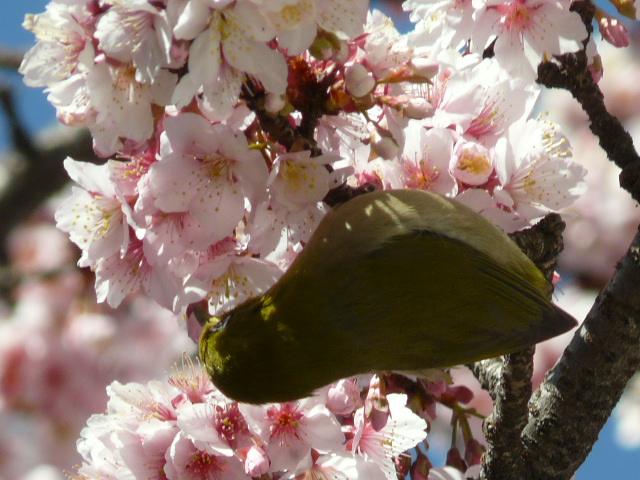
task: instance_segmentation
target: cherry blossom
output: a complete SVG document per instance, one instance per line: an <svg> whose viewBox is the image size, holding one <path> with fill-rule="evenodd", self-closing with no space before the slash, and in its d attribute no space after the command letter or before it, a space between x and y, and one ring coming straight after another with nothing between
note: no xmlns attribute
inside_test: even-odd
<svg viewBox="0 0 640 480"><path fill-rule="evenodd" d="M185 8L175 28L175 34L178 39L193 39L189 52L189 73L181 79L173 101L180 106L187 105L200 89L208 102L224 113L237 101L240 92L241 78L238 72L245 72L254 76L272 93L281 94L285 92L287 67L283 56L265 43L272 39L275 33L255 6L249 2L238 2L232 5L225 4L211 10L202 2L191 2L193 8ZM216 91L224 92L222 98ZM246 28L249 23L252 28Z"/></svg>
<svg viewBox="0 0 640 480"><path fill-rule="evenodd" d="M267 445L266 451L271 461L271 470L276 471L288 468L299 464L311 452L311 448L326 452L340 449L344 441L344 437L336 420L326 406L312 398L295 402L291 402L278 405L262 406L242 405L240 409L253 429Z"/></svg>
<svg viewBox="0 0 640 480"><path fill-rule="evenodd" d="M70 77L80 69L82 64L91 65L94 57L94 50L90 38L84 30L82 23L89 20L90 16L87 11L80 6L73 8L60 2L52 2L47 5L45 13L34 15L27 15L23 27L35 34L39 42L25 54L19 71L24 77L25 83L30 86L51 86Z"/></svg>
<svg viewBox="0 0 640 480"><path fill-rule="evenodd" d="M389 394L387 398L389 406L389 417L386 425L381 429L376 431L364 415L364 406L355 412L354 421L356 432L351 448L379 466L384 472L388 480L394 480L396 476L395 466L393 462L394 457L411 448L426 438L426 423L405 406L407 398L405 394Z"/></svg>
<svg viewBox="0 0 640 480"><path fill-rule="evenodd" d="M368 1L316 0L99 0L54 0L43 14L28 16L24 26L35 34L37 43L20 66L28 85L45 87L62 123L89 128L97 155L110 159L100 166L67 159L64 166L75 185L54 215L59 226L82 251L78 265L92 269L97 300L142 319L151 344L159 350L169 329L149 328L147 322L176 325L175 313L186 318L176 339L199 341L202 317L218 316L272 287L304 247L323 216L351 196L374 189L422 189L458 199L509 233L529 226L540 216L569 207L584 191L585 168L573 159L568 141L556 123L531 118L541 91L534 81L539 63L582 48L587 32L568 0L408 0L404 5L416 29L402 34L388 16L368 10ZM430 460L420 448L412 458L407 452L424 441L438 402L467 402L468 389L388 373L341 380L300 401L259 406L234 403L215 388L201 367L186 361L164 381L110 383L106 412L90 417L78 440L79 478L141 478L386 479L426 476ZM27 319L21 330L11 322L0 348L2 408L40 408L62 424L74 413L66 408L87 378L81 367L101 365L94 351L131 360L130 374L138 363L149 378L159 373L146 365L160 354L134 348L143 335L127 326L119 329L104 311L76 313L77 322L59 338L52 334L63 311L78 308L68 293L85 290L83 277L75 270L52 288L25 285L17 289L22 300L12 317ZM462 479L464 473L449 466L430 468L428 479ZM463 429L468 463L478 463L482 447ZM586 46L593 74L602 74L595 42ZM43 252L19 263L25 272L46 264ZM60 378L65 387L57 398L44 388L50 378ZM466 466L456 445L449 452L451 463ZM611 22L602 27L613 36L620 34ZM127 332L131 340L118 340L116 330ZM23 257L37 247L25 241ZM55 399L48 408L39 397ZM31 338L39 348L24 348ZM75 368L63 367L71 357Z"/></svg>
<svg viewBox="0 0 640 480"><path fill-rule="evenodd" d="M79 265L95 267L100 259L112 256L127 246L129 238L129 231L126 218L129 208L123 195L112 182L108 173L109 165L93 165L67 158L65 162L65 167L71 178L75 180L81 188L73 187L72 194L61 206L56 215L57 227L69 234L71 240L82 249L83 253Z"/></svg>
<svg viewBox="0 0 640 480"><path fill-rule="evenodd" d="M566 138L557 130L557 126L551 122L542 122L532 120L513 125L508 133L508 137L503 137L496 146L498 158L498 173L502 185L495 193L497 200L506 207L514 209L525 218L530 220L541 216L548 211L555 211L574 202L584 190L584 183L576 184L575 179L582 180L587 170L566 158L570 155ZM512 138L508 146L506 138Z"/></svg>
<svg viewBox="0 0 640 480"><path fill-rule="evenodd" d="M258 152L249 150L246 139L223 125L212 125L202 117L188 113L165 120L166 135L172 151L150 167L148 175L148 192L155 197L154 205L165 213L178 212L188 212L196 220L211 244L228 236L243 216L245 195L255 201L267 178L267 169Z"/></svg>
<svg viewBox="0 0 640 480"><path fill-rule="evenodd" d="M445 129L432 129L428 130L416 123L412 123L406 130L407 136L405 147L398 159L394 174L387 176L391 188L410 188L428 190L443 194L453 194L455 190L455 182L449 171L449 167L453 153L453 131Z"/></svg>
<svg viewBox="0 0 640 480"><path fill-rule="evenodd" d="M154 81L159 72L161 67L170 65L171 29L165 9L159 9L146 0L110 0L101 4L109 3L110 7L97 23L94 36L99 42L99 46L107 55L124 63L132 62L136 70L136 80L142 83L150 83Z"/></svg>
<svg viewBox="0 0 640 480"><path fill-rule="evenodd" d="M578 14L569 10L571 2L567 0L552 1L542 0L476 0L471 3L478 10L474 12L475 28L472 39L480 50L486 48L492 40L496 38L494 47L495 57L499 63L513 75L529 80L537 78L537 67L539 63L556 55L580 50L583 46L581 42L587 38L587 31Z"/></svg>
<svg viewBox="0 0 640 480"><path fill-rule="evenodd" d="M185 478L218 478L222 480L250 480L249 476L245 474L243 466L238 458L211 454L196 448L194 444L182 434L178 434L166 454L167 463L164 467L164 471L169 480L179 480Z"/></svg>

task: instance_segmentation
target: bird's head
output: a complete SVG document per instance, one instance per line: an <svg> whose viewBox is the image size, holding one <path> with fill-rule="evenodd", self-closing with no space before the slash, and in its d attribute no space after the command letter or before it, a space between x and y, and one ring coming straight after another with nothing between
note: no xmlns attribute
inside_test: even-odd
<svg viewBox="0 0 640 480"><path fill-rule="evenodd" d="M219 318L212 318L204 327L199 346L200 357L205 366L212 381L223 394L237 401L256 404L288 401L304 397L312 393L312 389L296 381L295 360L288 354L297 349L297 344L282 330L282 325L272 318L273 307L266 305L264 297L259 297L246 302Z"/></svg>

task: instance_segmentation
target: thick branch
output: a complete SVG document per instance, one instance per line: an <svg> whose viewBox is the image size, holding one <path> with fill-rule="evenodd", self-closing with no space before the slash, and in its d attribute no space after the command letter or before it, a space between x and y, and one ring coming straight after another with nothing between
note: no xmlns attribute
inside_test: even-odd
<svg viewBox="0 0 640 480"><path fill-rule="evenodd" d="M479 378L482 384L490 387L490 392L495 402L493 413L484 423L484 433L489 444L489 448L483 460L480 479L507 479L523 477L525 469L524 448L520 435L528 420L528 412L527 403L532 391L531 379L533 371L533 347L505 356L502 363L496 360L490 360L474 365L472 369ZM549 281L549 295L553 294L551 281L559 253L563 250L562 232L566 226L558 214L550 214L530 229L513 234L512 238L524 252L528 255Z"/></svg>
<svg viewBox="0 0 640 480"><path fill-rule="evenodd" d="M497 389L493 413L484 421L483 428L489 447L483 459L482 469L480 475L481 479L500 480L498 479L510 480L523 477L525 468L524 455L524 446L520 437L520 433L527 423L528 414L527 405L527 399L531 396L532 386L531 379L533 371L533 357L534 347L523 350L506 356L501 370L501 377L500 388Z"/></svg>
<svg viewBox="0 0 640 480"><path fill-rule="evenodd" d="M616 272L596 301L582 326L577 332L558 364L548 373L545 380L530 401L530 420L523 433L523 439L528 452L527 460L529 479L568 479L585 460L616 403L619 399L627 382L640 366L640 274L640 234L638 234L623 259L618 266Z"/></svg>
<svg viewBox="0 0 640 480"><path fill-rule="evenodd" d="M530 401L530 418L522 435L527 452L527 479L568 479L585 460L628 381L640 365L640 294L640 235L637 235L614 275L596 301L582 326L577 332L557 365L551 370ZM619 121L606 110L601 92L587 70L587 59L584 51L559 57L560 66L549 62L539 66L539 82L549 87L568 89L590 118L590 128L611 160L623 169L620 178L621 185L640 201L640 158L634 148L632 140ZM581 14L586 25L590 25L593 9L593 3L585 1L574 4L575 9Z"/></svg>
<svg viewBox="0 0 640 480"><path fill-rule="evenodd" d="M545 276L549 282L549 290L547 294L551 296L553 287L551 282L556 265L558 256L564 248L562 234L565 228L565 224L559 214L553 213L548 215L531 228L509 235L518 245L523 252L529 257ZM502 363L501 359L487 359L468 366L479 381L483 389L487 390L495 401L496 393L500 383Z"/></svg>

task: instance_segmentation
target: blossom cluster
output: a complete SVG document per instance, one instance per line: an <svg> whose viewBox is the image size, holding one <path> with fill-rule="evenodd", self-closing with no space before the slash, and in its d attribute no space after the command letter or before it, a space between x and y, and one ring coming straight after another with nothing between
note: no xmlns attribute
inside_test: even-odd
<svg viewBox="0 0 640 480"><path fill-rule="evenodd" d="M330 193L343 188L418 188L457 198L511 232L531 224L535 219L569 205L583 190L584 169L570 160L570 147L555 123L530 117L539 92L517 62L524 61L533 69L542 58L581 48L587 34L577 14L569 11L567 2L469 2L468 8L417 1L405 2L417 24L416 31L402 36L381 12L367 13L367 1L214 2L190 1L159 2L78 0L73 2L53 1L43 14L28 17L25 24L39 39L20 67L30 85L45 86L62 122L90 128L98 154L117 157L98 167L68 159L64 165L77 186L57 214L58 225L84 251L79 264L95 270L98 299L116 307L128 294L142 289L161 305L178 313L194 302L207 301L214 315L273 285L332 204ZM467 40L473 48L459 50L462 20L476 24ZM496 39L493 58L482 58L488 41ZM425 36L435 18L440 18L438 36ZM532 22L517 23L525 10ZM509 44L505 55L498 46Z"/></svg>
<svg viewBox="0 0 640 480"><path fill-rule="evenodd" d="M425 439L426 422L406 407L407 395L396 393L388 394L389 418L384 427L375 429L366 414L357 379L343 380L304 400L280 404L254 405L237 403L223 396L211 383L204 369L187 362L183 368L176 368L166 383L155 380L145 384L113 382L108 388L109 399L107 413L92 415L77 446L85 461L78 469L79 478L165 478L169 480L210 478L235 480L255 478L268 479L295 479L310 478L396 480L396 458Z"/></svg>
<svg viewBox="0 0 640 480"><path fill-rule="evenodd" d="M65 168L76 185L56 213L57 224L83 252L78 265L94 270L97 299L115 307L140 290L173 313L185 313L195 303L205 304L214 316L271 287L305 244L325 212L353 195L373 189L423 189L458 199L509 232L527 227L546 214L569 206L584 190L585 168L572 161L569 143L556 124L533 114L540 90L533 82L539 63L586 47L597 76L597 55L578 14L570 10L569 0L406 1L416 30L401 35L391 20L378 11L369 12L367 0L52 0L45 13L28 16L24 25L37 36L37 45L26 55L21 70L28 85L45 87L62 123L90 129L96 153L109 160L99 166L67 158ZM365 399L377 389L346 380L300 402L260 407L237 404L221 396L199 370L161 382L110 386L108 414L92 416L78 447L85 460L78 473L84 478L342 478L392 478L403 469L403 452L424 440L426 423L408 407L405 393L380 394L389 416L379 425ZM476 463L478 448L471 442L468 463ZM350 406L335 410L333 394ZM466 465L455 449L450 464Z"/></svg>
<svg viewBox="0 0 640 480"><path fill-rule="evenodd" d="M62 471L79 461L75 442L89 415L103 410L108 397L104 388L116 378L123 382L136 381L160 376L186 352L194 352L194 346L184 333L184 327L172 314L142 295L124 302L117 311L96 303L91 277L73 265L77 258L75 249L64 233L55 228L52 212L42 212L37 220L15 230L9 239L9 257L13 273L22 280L11 289L12 306L0 302L0 413L2 428L0 435L0 477L18 479L63 479Z"/></svg>

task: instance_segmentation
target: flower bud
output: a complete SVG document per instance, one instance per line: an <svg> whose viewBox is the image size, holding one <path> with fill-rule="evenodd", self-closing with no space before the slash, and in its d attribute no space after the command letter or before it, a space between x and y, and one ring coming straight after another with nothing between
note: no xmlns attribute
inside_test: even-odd
<svg viewBox="0 0 640 480"><path fill-rule="evenodd" d="M270 93L267 93L265 100L265 108L268 113L276 114L282 110L285 106L286 102L283 96Z"/></svg>
<svg viewBox="0 0 640 480"><path fill-rule="evenodd" d="M429 382L427 386L429 392L434 395L437 396L442 394L446 392L447 388L447 383L443 380L438 380L433 382Z"/></svg>
<svg viewBox="0 0 640 480"><path fill-rule="evenodd" d="M386 426L389 416L389 404L386 395L386 391L383 379L378 375L374 375L371 380L365 403L364 409L365 417L369 419L371 425L375 431L379 431Z"/></svg>
<svg viewBox="0 0 640 480"><path fill-rule="evenodd" d="M467 466L465 462L462 458L460 452L456 447L452 447L447 453L446 461L446 465L452 466L452 467L456 468L462 472L466 472Z"/></svg>
<svg viewBox="0 0 640 480"><path fill-rule="evenodd" d="M251 446L251 447L239 449L238 453L243 462L245 473L251 477L259 477L267 472L271 463L264 449L256 445Z"/></svg>
<svg viewBox="0 0 640 480"><path fill-rule="evenodd" d="M432 464L429 459L426 455L420 451L417 452L417 457L410 469L411 479L414 480L428 480L429 476L429 472L433 465Z"/></svg>
<svg viewBox="0 0 640 480"><path fill-rule="evenodd" d="M603 15L598 20L599 30L605 40L616 47L626 47L630 45L629 33L627 27L617 19L609 16Z"/></svg>
<svg viewBox="0 0 640 480"><path fill-rule="evenodd" d="M477 440L473 438L466 442L465 447L465 461L469 466L481 464L482 458L485 451L485 447L478 442Z"/></svg>
<svg viewBox="0 0 640 480"><path fill-rule="evenodd" d="M333 384L329 389L327 395L327 400L326 405L334 414L345 416L351 414L358 404L359 396L359 392L355 380L349 379L343 379Z"/></svg>
<svg viewBox="0 0 640 480"><path fill-rule="evenodd" d="M415 75L429 80L433 78L438 73L439 69L439 65L430 59L417 57L410 60L410 64L412 68Z"/></svg>
<svg viewBox="0 0 640 480"><path fill-rule="evenodd" d="M356 98L363 97L373 90L376 83L374 78L364 65L356 64L346 68L345 75L345 82L347 90Z"/></svg>

